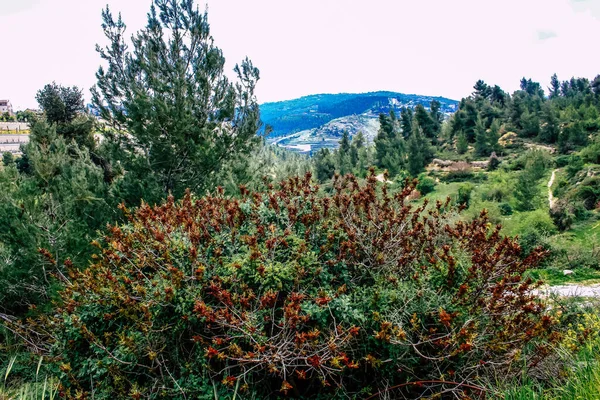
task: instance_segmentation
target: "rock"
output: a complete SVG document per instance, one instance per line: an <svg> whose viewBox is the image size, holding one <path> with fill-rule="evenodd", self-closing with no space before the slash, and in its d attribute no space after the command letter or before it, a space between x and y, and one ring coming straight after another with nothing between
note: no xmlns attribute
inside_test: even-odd
<svg viewBox="0 0 600 400"><path fill-rule="evenodd" d="M449 160L447 160L433 159L431 163L438 166L443 167L447 167L451 166L454 162Z"/></svg>
<svg viewBox="0 0 600 400"><path fill-rule="evenodd" d="M564 270L563 273L565 276L572 275L574 274L574 271L570 270Z"/></svg>

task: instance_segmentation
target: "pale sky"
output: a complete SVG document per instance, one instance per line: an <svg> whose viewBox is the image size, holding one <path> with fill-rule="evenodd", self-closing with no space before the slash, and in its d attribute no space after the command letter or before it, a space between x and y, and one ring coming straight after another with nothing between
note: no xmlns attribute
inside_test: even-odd
<svg viewBox="0 0 600 400"><path fill-rule="evenodd" d="M545 89L554 71L562 81L576 75L593 79L600 71L600 0L257 0L208 0L209 20L215 44L223 50L229 71L247 55L262 72L257 92L259 102L283 100L310 94L386 90L427 95L436 95L459 99L470 94L477 78L498 85L511 92L517 89L521 77L526 76L542 83ZM35 92L53 80L62 85L76 85L85 89L86 101L91 100L88 90L95 82L95 73L101 61L95 50L95 43L106 44L101 27L101 10L108 2L114 14L121 11L130 35L144 25L151 0L0 0L0 99L9 98L16 109L36 108ZM197 2L204 9L205 0Z"/></svg>

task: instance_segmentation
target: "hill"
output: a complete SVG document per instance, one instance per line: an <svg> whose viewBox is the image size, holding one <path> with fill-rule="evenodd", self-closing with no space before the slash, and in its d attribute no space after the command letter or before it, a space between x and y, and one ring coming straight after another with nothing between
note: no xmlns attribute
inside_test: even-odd
<svg viewBox="0 0 600 400"><path fill-rule="evenodd" d="M447 98L381 91L376 92L357 94L323 94L307 96L298 99L261 104L261 116L264 123L272 128L269 141L283 147L298 151L306 152L323 147L335 148L344 130L348 131L351 136L360 131L364 133L368 140L372 141L376 134L379 127L378 117L380 113L388 113L393 109L398 115L402 107L415 108L419 103L428 108L432 100L439 101L442 113L449 114L455 113L459 102Z"/></svg>

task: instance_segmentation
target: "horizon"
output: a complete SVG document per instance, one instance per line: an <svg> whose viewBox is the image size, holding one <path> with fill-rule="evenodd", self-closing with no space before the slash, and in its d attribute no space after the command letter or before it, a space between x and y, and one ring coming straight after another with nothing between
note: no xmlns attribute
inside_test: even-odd
<svg viewBox="0 0 600 400"><path fill-rule="evenodd" d="M524 76L540 83L546 91L552 73L557 73L560 80L581 77L593 79L599 71L594 70L600 58L593 50L593 38L600 36L600 0L530 0L525 5L516 0L490 2L484 5L474 0L461 0L452 4L439 0L416 4L406 1L376 0L368 6L361 2L335 0L280 3L273 0L260 0L250 4L236 0L196 1L200 8L207 4L211 33L226 59L225 72L231 78L233 66L247 55L262 73L256 92L259 104L286 101L319 94L360 94L384 91L460 100L471 94L474 83L481 79L510 93L518 89L520 79ZM0 3L0 22L14 39L5 44L6 61L0 65L0 97L10 100L15 109L37 108L35 93L50 82L83 88L86 103L92 102L89 90L95 83L95 73L102 62L95 50L95 44L106 45L101 26L101 10L108 4L114 14L122 13L129 36L144 26L151 0L134 0L124 4L116 0L91 0L84 3L76 0L24 0Z"/></svg>

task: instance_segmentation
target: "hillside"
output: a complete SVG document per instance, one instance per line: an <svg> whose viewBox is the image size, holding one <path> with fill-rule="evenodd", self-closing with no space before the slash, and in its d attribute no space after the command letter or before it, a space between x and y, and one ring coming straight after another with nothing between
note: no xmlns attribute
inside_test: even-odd
<svg viewBox="0 0 600 400"><path fill-rule="evenodd" d="M359 131L363 132L369 141L373 140L379 128L378 117L380 113L388 113L392 109L398 114L403 107L413 108L420 104L428 108L433 99L440 103L441 113L450 114L457 110L458 105L457 101L441 97L436 97L381 91L361 94L322 94L308 96L293 100L261 104L261 117L264 123L272 128L269 141L292 150L306 152L323 147L336 148L343 131L347 130L351 137Z"/></svg>

